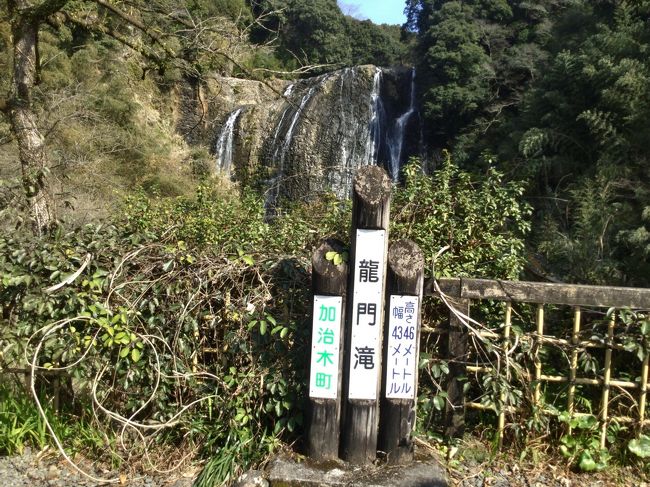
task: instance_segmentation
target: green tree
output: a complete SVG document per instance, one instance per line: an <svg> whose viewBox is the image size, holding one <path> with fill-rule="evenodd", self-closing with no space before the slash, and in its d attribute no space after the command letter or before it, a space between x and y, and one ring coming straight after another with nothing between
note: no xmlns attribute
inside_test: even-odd
<svg viewBox="0 0 650 487"><path fill-rule="evenodd" d="M441 145L450 137L456 134L474 118L480 108L487 100L490 94L490 84L495 75L490 65L488 55L480 44L481 33L472 17L473 11L471 7L458 1L444 3L429 16L429 25L424 32L420 32L422 56L418 79L424 87L422 91L422 110L437 141Z"/></svg>
<svg viewBox="0 0 650 487"><path fill-rule="evenodd" d="M41 52L46 43L39 41L50 35L71 40L68 55L72 55L74 39L72 33L83 32L87 39L93 36L112 39L140 54L145 62L144 73L153 66L159 73L175 69L197 77L218 65L237 64L232 47L240 37L240 33L232 23L216 17L214 7L207 8L208 18L197 16L195 12L201 13L201 1L182 5L166 0L127 2L108 0L6 0L6 8L11 35L3 37L12 55L8 62L11 71L9 95L0 101L0 105L9 123L12 135L17 144L25 196L35 232L41 234L55 221L53 199L48 177L51 166L43 132L43 121L37 116L43 99L41 88L48 87L42 76ZM225 15L234 15L237 5L244 7L242 2L224 0L220 3L232 7ZM65 84L66 76L59 78Z"/></svg>
<svg viewBox="0 0 650 487"><path fill-rule="evenodd" d="M288 68L312 65L332 65L336 67L350 64L351 60L350 44L346 34L346 25L345 18L335 0L254 0L250 2L253 12L262 19L261 24L252 33L252 39L257 42L273 42L275 35L280 49L279 53Z"/></svg>
<svg viewBox="0 0 650 487"><path fill-rule="evenodd" d="M368 20L360 20L350 17L346 17L347 24L346 28L351 48L351 60L354 65L367 64L372 64L380 66L390 66L403 63L407 60L406 45L401 42L399 25L377 25Z"/></svg>
<svg viewBox="0 0 650 487"><path fill-rule="evenodd" d="M253 14L259 17L260 21L251 31L251 40L259 44L266 43L275 43L279 49L277 54L283 61L287 69L294 69L301 66L310 67L309 71L331 69L336 69L345 66L365 64L388 66L404 62L407 52L406 43L402 41L400 27L395 25L377 25L368 20L359 20L348 16L344 16L335 0L249 0Z"/></svg>
<svg viewBox="0 0 650 487"><path fill-rule="evenodd" d="M650 29L647 20L650 10L650 1L624 2L589 11L588 22L584 22L585 12L570 11L558 26L563 29L579 20L582 28L554 53L546 74L529 93L522 116L512 122L522 127L524 133L517 136L523 164L537 183L536 193L556 203L540 207L552 232L540 232L541 249L557 262L568 279L586 282L612 282L647 285L648 266L646 262L650 253L650 233L648 227L650 200L650 169L646 137L650 130L650 62L647 55L650 49Z"/></svg>
<svg viewBox="0 0 650 487"><path fill-rule="evenodd" d="M434 149L454 146L459 161L466 161L481 151L492 138L500 139L501 135L493 136L510 113L516 112L528 83L538 74L538 64L544 57L542 43L546 40L550 16L563 7L563 1L527 2L523 1L487 0L458 1L440 0L408 0L406 7L407 20L405 29L417 32L418 69L424 119Z"/></svg>

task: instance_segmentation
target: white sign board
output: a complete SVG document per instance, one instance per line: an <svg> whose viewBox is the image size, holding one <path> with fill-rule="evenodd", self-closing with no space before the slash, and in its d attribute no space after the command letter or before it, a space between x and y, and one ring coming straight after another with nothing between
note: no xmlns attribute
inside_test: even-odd
<svg viewBox="0 0 650 487"><path fill-rule="evenodd" d="M309 397L314 398L336 399L338 392L338 382L342 308L342 296L327 296L315 295L313 305L313 319Z"/></svg>
<svg viewBox="0 0 650 487"><path fill-rule="evenodd" d="M416 296L390 295L390 302L388 326L387 360L385 365L386 377L386 397L398 399L414 399L417 374L417 331L419 311L419 298Z"/></svg>
<svg viewBox="0 0 650 487"><path fill-rule="evenodd" d="M383 310L383 288L385 268L385 244L386 232L382 230L369 230L357 229L356 234L356 240L354 270L354 284L351 325L352 329L351 338L350 369L348 395L349 399L365 399L372 400L376 399L377 393L378 374L381 369L381 339L380 335Z"/></svg>

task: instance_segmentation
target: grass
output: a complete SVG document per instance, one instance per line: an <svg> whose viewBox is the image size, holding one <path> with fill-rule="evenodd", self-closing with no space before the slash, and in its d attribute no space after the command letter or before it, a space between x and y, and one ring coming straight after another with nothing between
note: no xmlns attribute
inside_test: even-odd
<svg viewBox="0 0 650 487"><path fill-rule="evenodd" d="M442 460L447 469L450 486L464 486L475 485L478 479L485 485L499 484L505 481L511 486L550 485L600 485L604 487L615 486L636 486L650 479L648 467L642 460L624 463L613 461L601 472L582 472L573 466L543 439L536 440L523 450L516 448L505 448L500 451L496 450L493 443L486 437L480 438L476 433L468 434L454 447L454 455L446 461ZM431 450L437 449L441 459L450 454L448 447L432 444Z"/></svg>
<svg viewBox="0 0 650 487"><path fill-rule="evenodd" d="M55 446L53 439L42 418L31 395L21 387L4 382L0 386L0 455L21 455L27 447L38 450L42 450L47 446ZM45 413L57 437L66 445L68 453L87 452L91 451L96 452L104 451L112 440L86 420L85 415L78 415L68 412L56 412L43 400Z"/></svg>

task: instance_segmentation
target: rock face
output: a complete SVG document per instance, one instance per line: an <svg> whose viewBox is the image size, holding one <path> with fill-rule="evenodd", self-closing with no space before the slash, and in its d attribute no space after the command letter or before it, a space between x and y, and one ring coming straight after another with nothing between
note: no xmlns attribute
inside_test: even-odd
<svg viewBox="0 0 650 487"><path fill-rule="evenodd" d="M208 105L221 107L220 113L214 115L218 127L214 131L211 145L215 154L215 168L231 175L233 179L249 182L254 178L266 187L267 205L272 208L280 198L299 199L332 190L341 198L349 195L353 176L357 168L369 164L382 164L396 181L399 171L408 156L417 153L420 136L419 118L415 104L414 82L415 72L410 69L384 69L373 66L358 66L282 85L269 85L258 82L225 78L215 80L219 85L215 102Z"/></svg>
<svg viewBox="0 0 650 487"><path fill-rule="evenodd" d="M299 462L289 457L279 456L272 460L267 467L267 477L271 487L346 487L350 486L363 487L448 487L446 475L439 463L433 457L423 461L416 461L406 465L395 466L381 465L372 465L364 467L356 467L344 463L330 462L330 464L316 464L310 461Z"/></svg>

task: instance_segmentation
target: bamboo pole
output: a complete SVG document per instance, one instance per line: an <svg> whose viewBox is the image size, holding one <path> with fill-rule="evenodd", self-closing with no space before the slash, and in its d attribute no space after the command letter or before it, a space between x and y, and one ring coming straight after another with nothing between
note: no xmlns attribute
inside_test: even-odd
<svg viewBox="0 0 650 487"><path fill-rule="evenodd" d="M472 409L495 412L495 408L496 407L475 402L468 402L464 405L469 409ZM620 423L637 423L639 418L626 416L612 416L608 419L614 420ZM558 411L543 408L542 412L550 416L558 416ZM573 417L578 417L593 416L590 413L575 412ZM506 407L506 411L511 414L515 414L517 411L516 407L511 406ZM650 419L644 419L643 426L650 425Z"/></svg>
<svg viewBox="0 0 650 487"><path fill-rule="evenodd" d="M571 352L570 371L570 376L568 394L568 403L567 407L570 417L572 417L574 413L574 402L576 386L576 379L578 356L578 348L579 335L581 320L581 309L579 306L574 309L574 318L571 342L573 348ZM571 428L569 425L569 433L571 432Z"/></svg>
<svg viewBox="0 0 650 487"><path fill-rule="evenodd" d="M536 321L537 329L537 333L535 339L536 343L534 360L535 370L535 382L536 380L534 395L534 401L536 406L539 406L541 395L541 377L542 365L539 356L544 328L544 311L543 304L539 303L537 309Z"/></svg>
<svg viewBox="0 0 650 487"><path fill-rule="evenodd" d="M608 324L607 341L608 347L605 353L605 362L603 384L603 389L601 403L601 427L600 444L601 448L604 448L606 444L606 434L608 415L608 406L610 386L611 374L612 350L610 346L613 342L614 329L616 313L614 311Z"/></svg>
<svg viewBox="0 0 650 487"><path fill-rule="evenodd" d="M533 336L531 340L539 340L540 343L558 346L573 346L572 340L552 337L548 336L544 336L539 339ZM608 348L605 344L592 340L584 340L576 342L579 348L590 348L601 349ZM482 338L493 339L497 339L501 336L497 333L489 331L481 331L477 334ZM425 333L445 334L448 331L438 328L428 328L421 331ZM625 347L619 344L612 344L611 348L614 350L619 350L624 351ZM522 343L526 343L530 341L532 337L522 336L518 339Z"/></svg>
<svg viewBox="0 0 650 487"><path fill-rule="evenodd" d="M510 331L511 331L511 326L512 304L508 302L506 303L505 318L505 322L503 334L503 345L504 359L507 369L509 359L508 355ZM503 390L500 395L501 409L499 413L498 426L498 438L499 448L502 448L505 425L505 408L506 394Z"/></svg>
<svg viewBox="0 0 650 487"><path fill-rule="evenodd" d="M610 379L610 386L626 389L638 389L640 388L639 384L635 382ZM559 376L542 374L540 377L540 382L553 382L555 383L570 382L570 378L567 376ZM598 386L603 384L603 379L575 378L575 384L588 385L593 385ZM469 365L465 367L468 373L490 373L494 370L490 367L472 366Z"/></svg>
<svg viewBox="0 0 650 487"><path fill-rule="evenodd" d="M640 389L639 410L639 417L640 429L642 428L645 420L645 413L647 397L647 390L649 369L650 355L646 355L643 362L641 376L641 381L639 385Z"/></svg>

